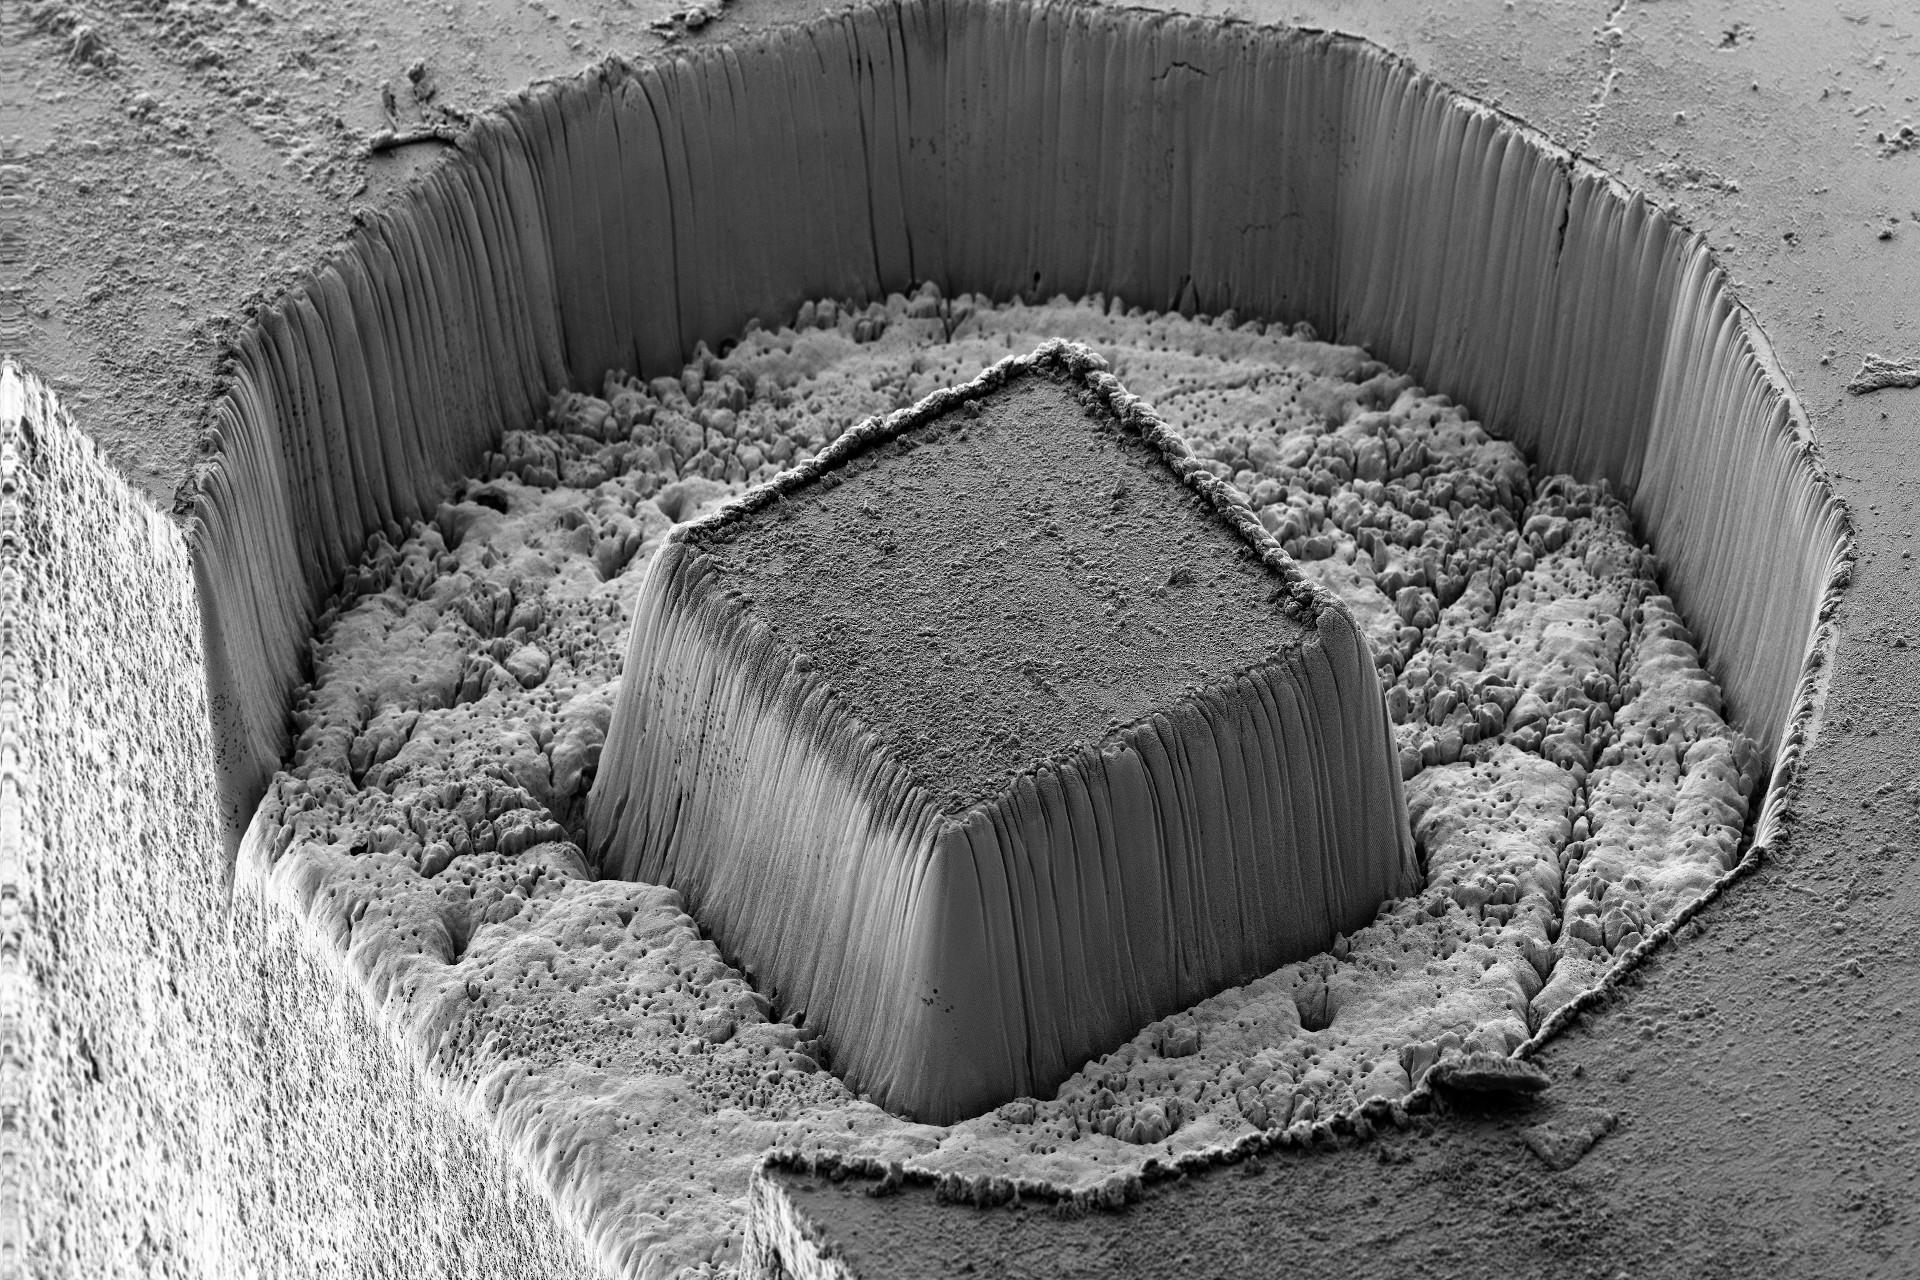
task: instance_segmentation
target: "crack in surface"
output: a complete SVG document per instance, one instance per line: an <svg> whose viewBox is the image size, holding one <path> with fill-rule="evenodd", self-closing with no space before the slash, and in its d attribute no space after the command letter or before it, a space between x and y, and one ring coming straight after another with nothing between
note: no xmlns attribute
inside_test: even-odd
<svg viewBox="0 0 1920 1280"><path fill-rule="evenodd" d="M1603 112L1621 72L1617 53L1626 35L1626 29L1619 20L1626 7L1627 0L1614 0L1603 23L1595 32L1595 42L1604 53L1602 74L1586 105L1581 112L1584 124L1573 149L1585 154L1591 150Z"/></svg>

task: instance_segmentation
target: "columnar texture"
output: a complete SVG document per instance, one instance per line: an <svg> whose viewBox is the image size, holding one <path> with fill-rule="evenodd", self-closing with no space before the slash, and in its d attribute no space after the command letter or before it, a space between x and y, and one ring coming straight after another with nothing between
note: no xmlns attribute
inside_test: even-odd
<svg viewBox="0 0 1920 1280"><path fill-rule="evenodd" d="M6 1110L0 1236L10 1265L29 1276L187 1275L205 1277L593 1276L601 1273L535 1183L479 1128L441 1099L419 1061L398 1049L327 955L253 875L228 885L220 864L192 582L185 545L170 521L120 480L35 378L0 364L0 898L7 906L0 962L0 1099Z"/></svg>
<svg viewBox="0 0 1920 1280"><path fill-rule="evenodd" d="M235 839L286 747L283 713L319 603L376 530L396 542L399 526L563 385L590 386L610 367L670 373L698 339L712 342L813 295L876 299L922 278L994 295L1110 290L1157 307L1304 317L1465 401L1553 469L1620 485L1655 543L1738 719L1772 751L1785 745L1806 649L1843 540L1842 519L1818 477L1799 412L1702 242L1652 205L1492 111L1463 100L1376 48L1346 37L1073 5L907 0L864 8L746 45L541 87L471 129L456 161L432 172L403 209L373 218L311 283L267 309L239 340L190 493L227 828Z"/></svg>
<svg viewBox="0 0 1920 1280"><path fill-rule="evenodd" d="M1084 1061L1155 1018L1319 949L1416 881L1399 773L1371 655L1343 605L1308 584L1238 495L1209 471L1085 349L1056 342L841 436L824 454L672 537L647 574L587 824L604 872L671 884L781 1006L804 1011L852 1088L925 1120L947 1123L1023 1094L1046 1095Z"/></svg>

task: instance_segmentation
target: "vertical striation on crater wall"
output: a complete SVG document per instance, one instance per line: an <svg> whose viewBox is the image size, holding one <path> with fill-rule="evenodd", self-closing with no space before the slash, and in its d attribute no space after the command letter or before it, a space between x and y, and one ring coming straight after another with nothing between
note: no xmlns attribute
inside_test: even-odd
<svg viewBox="0 0 1920 1280"><path fill-rule="evenodd" d="M582 78L536 87L467 132L455 160L427 174L400 208L374 215L309 283L262 310L235 343L182 508L190 517L230 847L286 748L284 713L319 603L375 529L392 533L563 386L593 386L608 368L671 373L690 350L814 296L878 298L922 279L998 297L1102 291L1158 308L1303 318L1468 403L1552 469L1614 482L1633 502L1739 722L1773 753L1797 739L1788 727L1823 598L1843 558L1844 519L1819 474L1803 417L1704 242L1648 201L1494 110L1463 98L1365 41L1317 32L1074 5L894 0L720 48L638 66L613 60Z"/></svg>

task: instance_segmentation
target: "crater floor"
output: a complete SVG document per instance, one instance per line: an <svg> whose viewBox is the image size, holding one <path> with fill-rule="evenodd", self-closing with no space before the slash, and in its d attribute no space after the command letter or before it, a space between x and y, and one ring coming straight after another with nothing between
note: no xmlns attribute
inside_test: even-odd
<svg viewBox="0 0 1920 1280"><path fill-rule="evenodd" d="M769 1144L853 1151L966 1174L1020 1173L1082 1187L1171 1151L1193 1150L1404 1091L1449 1048L1506 1050L1732 864L1764 761L1719 715L1719 697L1622 506L1606 489L1541 475L1457 407L1352 348L1318 342L1310 331L1142 314L1103 299L996 309L927 291L863 309L808 303L787 330L749 332L721 358L702 350L678 378L609 379L601 397L560 396L543 424L508 435L486 468L396 547L377 539L317 626L312 685L296 700L297 749L265 801L274 866L421 1053L534 1150L551 1182L591 1181L603 1208L591 1234L640 1273L731 1267L747 1171ZM1426 884L1332 948L1151 1026L1070 1078L1054 1099L1022 1100L950 1128L904 1122L845 1090L805 1027L781 1022L662 887L597 879L580 850L582 805L605 733L637 575L672 525L816 450L862 417L900 407L1052 335L1086 342L1250 500L1291 553L1353 609L1374 648L1392 712Z"/></svg>

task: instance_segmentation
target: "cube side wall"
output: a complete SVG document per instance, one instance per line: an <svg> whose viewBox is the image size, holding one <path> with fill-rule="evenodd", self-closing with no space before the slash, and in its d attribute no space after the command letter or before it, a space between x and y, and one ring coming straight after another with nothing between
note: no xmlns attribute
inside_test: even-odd
<svg viewBox="0 0 1920 1280"><path fill-rule="evenodd" d="M763 1170L755 1173L750 1184L746 1234L742 1247L742 1274L784 1280L856 1280L852 1268L838 1258L832 1244L815 1228L778 1179Z"/></svg>
<svg viewBox="0 0 1920 1280"><path fill-rule="evenodd" d="M1273 663L1128 730L1119 741L1022 776L1003 799L975 810L941 834L927 891L916 897L913 959L900 968L897 1011L883 1023L895 1043L893 1075L916 1094L915 1115L948 1123L1019 1095L1045 1097L1087 1061L1133 1037L1143 1025L1328 946L1335 936L1371 920L1382 901L1413 889L1418 871L1382 694L1363 640L1342 614L1332 613L1294 661Z"/></svg>
<svg viewBox="0 0 1920 1280"><path fill-rule="evenodd" d="M913 920L907 905L930 853L937 817L924 792L887 759L878 742L764 627L744 616L701 551L676 538L659 551L638 594L626 665L588 806L589 847L603 874L672 885L724 950L784 1012L804 1011L830 1047L836 1068L858 1091L884 1091L891 1071L874 1046L884 1040L886 973L908 943Z"/></svg>

